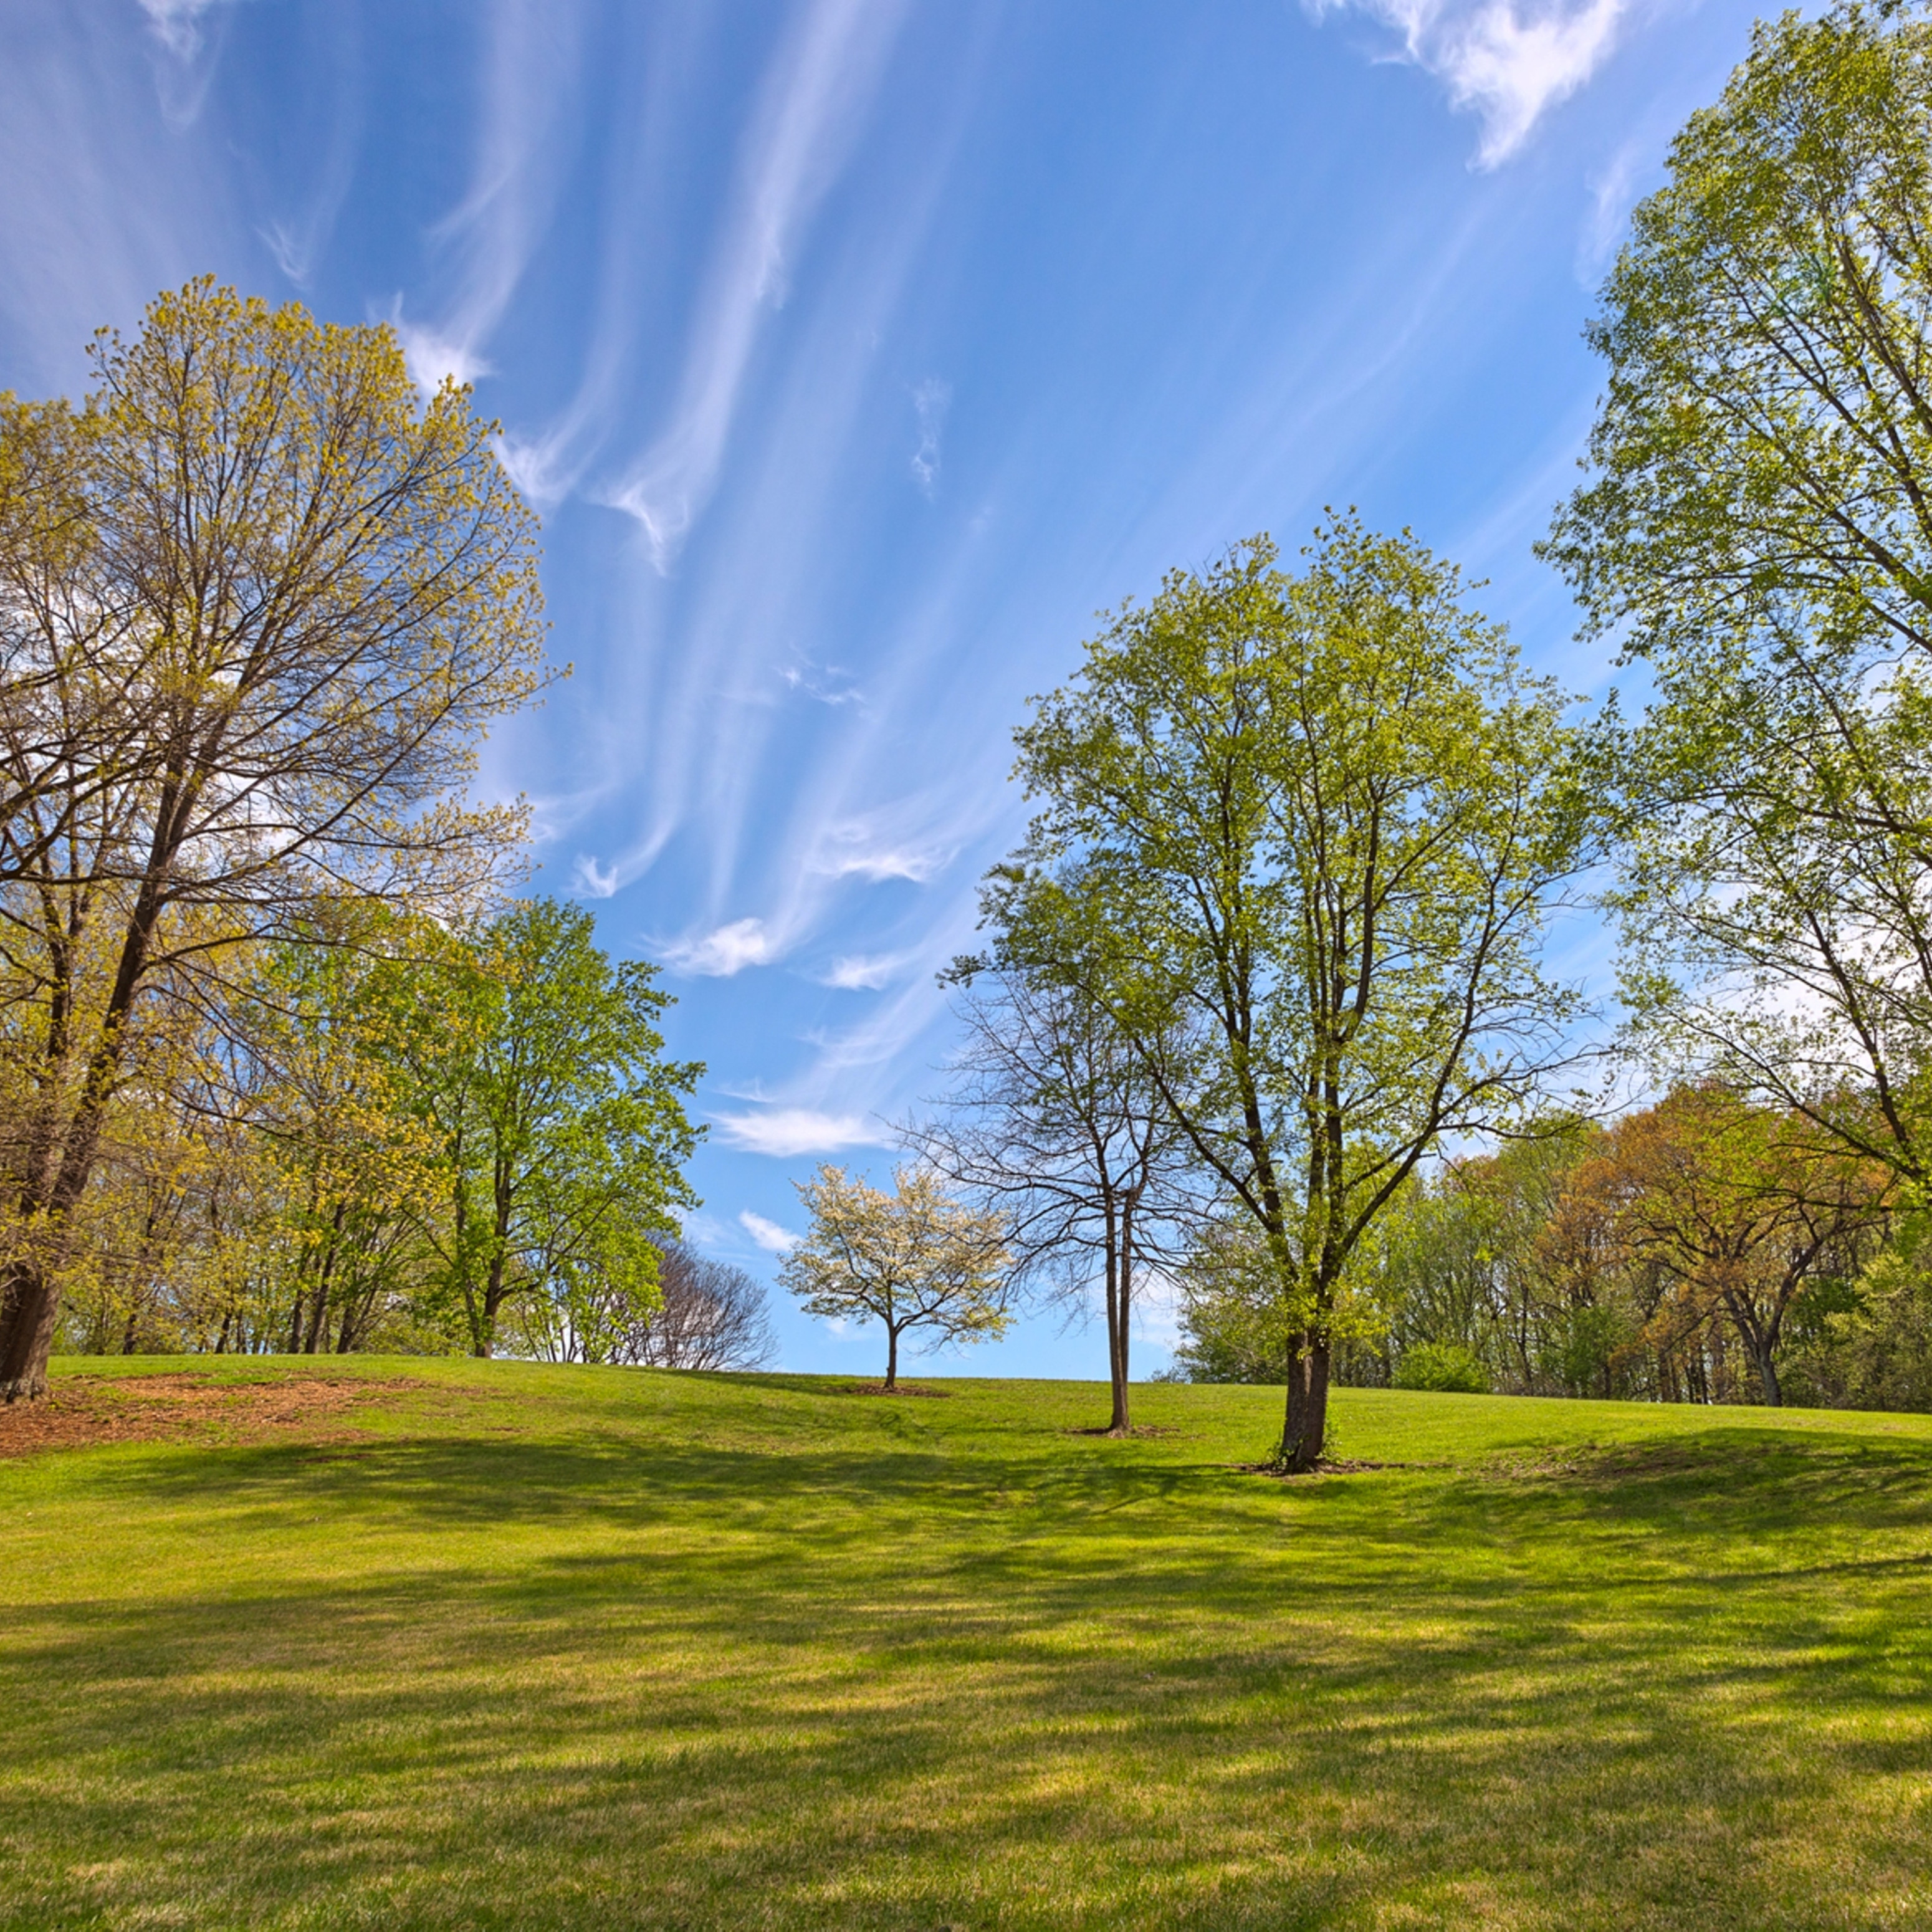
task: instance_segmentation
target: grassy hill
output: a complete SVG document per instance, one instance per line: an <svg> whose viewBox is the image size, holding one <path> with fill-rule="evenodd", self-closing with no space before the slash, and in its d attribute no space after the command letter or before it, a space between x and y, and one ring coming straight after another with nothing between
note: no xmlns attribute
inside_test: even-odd
<svg viewBox="0 0 1932 1932"><path fill-rule="evenodd" d="M0 1415L0 1927L51 1927L997 1928L1925 1928L1932 1915L1932 1418L1700 1410L1345 1390L1338 1454L1378 1467L1287 1483L1250 1472L1279 1420L1269 1391L1153 1387L1136 1394L1146 1436L1123 1442L1078 1432L1105 1415L1092 1385L945 1380L933 1399L881 1400L842 1381L358 1360L60 1364L52 1412Z"/></svg>

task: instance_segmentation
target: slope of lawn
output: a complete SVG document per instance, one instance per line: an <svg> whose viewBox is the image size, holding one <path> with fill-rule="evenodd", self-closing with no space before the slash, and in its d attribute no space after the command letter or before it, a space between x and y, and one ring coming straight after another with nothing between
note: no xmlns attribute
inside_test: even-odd
<svg viewBox="0 0 1932 1932"><path fill-rule="evenodd" d="M1136 1391L1142 1436L1124 1442L1077 1432L1106 1413L1093 1385L944 1380L938 1399L880 1399L846 1382L402 1360L135 1362L60 1364L58 1401L124 1420L124 1439L0 1459L0 1927L975 1928L1872 1928L1932 1925L1932 1418L1712 1411L1346 1390L1338 1398L1340 1455L1380 1466L1286 1483L1240 1469L1266 1452L1277 1399L1268 1390L1156 1387Z"/></svg>

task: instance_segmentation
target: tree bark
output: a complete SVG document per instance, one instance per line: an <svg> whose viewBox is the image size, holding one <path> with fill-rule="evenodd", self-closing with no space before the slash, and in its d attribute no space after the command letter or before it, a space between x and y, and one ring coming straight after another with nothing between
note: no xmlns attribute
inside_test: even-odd
<svg viewBox="0 0 1932 1932"><path fill-rule="evenodd" d="M1325 1337L1316 1338L1304 1335L1297 1337L1291 1350L1281 1462L1289 1473L1304 1473L1318 1466L1324 1447L1331 1348Z"/></svg>
<svg viewBox="0 0 1932 1932"><path fill-rule="evenodd" d="M1132 1208L1122 1208L1118 1245L1109 1238L1108 1312L1112 1411L1108 1433L1124 1438L1130 1433L1129 1362L1132 1286Z"/></svg>
<svg viewBox="0 0 1932 1932"><path fill-rule="evenodd" d="M888 1324L889 1346L888 1364L884 1386L886 1392L896 1392L896 1379L897 1355L899 1331L897 1327Z"/></svg>
<svg viewBox="0 0 1932 1932"><path fill-rule="evenodd" d="M46 1372L58 1316L58 1299L44 1264L32 1258L21 1258L10 1264L0 1289L0 1403L42 1398L47 1390Z"/></svg>

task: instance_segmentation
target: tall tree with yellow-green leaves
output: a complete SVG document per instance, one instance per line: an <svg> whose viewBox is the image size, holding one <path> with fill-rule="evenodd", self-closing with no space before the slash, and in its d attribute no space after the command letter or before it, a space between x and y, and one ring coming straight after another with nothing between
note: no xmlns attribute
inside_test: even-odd
<svg viewBox="0 0 1932 1932"><path fill-rule="evenodd" d="M202 280L156 300L131 340L104 334L94 348L96 387L82 405L5 404L0 417L0 923L8 993L4 1244L0 1250L0 1398L41 1394L71 1220L94 1172L110 1106L154 1034L219 1001L230 965L252 942L312 932L320 910L344 900L378 901L462 916L487 898L521 838L522 813L466 802L476 743L492 722L526 701L544 677L535 524L493 452L490 429L454 384L419 399L392 328L322 326L295 304L275 310Z"/></svg>
<svg viewBox="0 0 1932 1932"><path fill-rule="evenodd" d="M1299 576L1281 572L1267 538L1240 545L1204 573L1174 573L1148 605L1126 607L1088 648L1084 665L1018 734L1019 774L1039 809L1025 848L989 879L984 906L1001 966L1077 988L1131 1042L1204 1172L1246 1228L1268 1278L1287 1394L1281 1458L1290 1469L1310 1468L1323 1453L1331 1352L1348 1323L1366 1318L1356 1278L1366 1241L1419 1164L1446 1138L1491 1126L1534 1099L1562 1051L1576 1001L1540 970L1539 950L1551 902L1582 859L1589 825L1558 694L1522 671L1504 636L1466 605L1456 572L1408 537L1382 538L1346 518L1321 534ZM1192 1043L1184 1086L1156 1046L1179 1031Z"/></svg>
<svg viewBox="0 0 1932 1932"><path fill-rule="evenodd" d="M1682 1062L1809 1124L1817 1140L1883 1162L1915 1190L1932 1184L1932 26L1923 6L1849 2L1813 19L1790 13L1756 28L1750 52L1715 104L1694 116L1673 144L1666 184L1638 207L1589 337L1609 368L1585 482L1561 511L1545 550L1576 586L1594 630L1647 662L1656 694L1641 724L1621 734L1627 808L1620 903L1628 928L1630 994L1655 1040Z"/></svg>

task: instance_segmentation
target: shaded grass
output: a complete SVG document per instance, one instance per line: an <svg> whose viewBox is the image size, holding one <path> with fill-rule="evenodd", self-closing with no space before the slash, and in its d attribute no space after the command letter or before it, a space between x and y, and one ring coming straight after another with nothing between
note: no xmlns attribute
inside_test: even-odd
<svg viewBox="0 0 1932 1932"><path fill-rule="evenodd" d="M1153 1388L1136 1393L1147 1437L1089 1437L1104 1395L1083 1384L946 1381L947 1402L855 1400L850 1382L389 1361L327 1366L370 1377L370 1399L319 1442L134 1445L47 1454L0 1466L0 1654L10 1718L0 1770L0 1927L1031 1928L1868 1928L1932 1925L1932 1422L1925 1418L1705 1411L1362 1391L1338 1396L1341 1452L1385 1467L1288 1484L1238 1472L1265 1452L1278 1399L1265 1390ZM194 1364L240 1381L302 1373L299 1364Z"/></svg>

